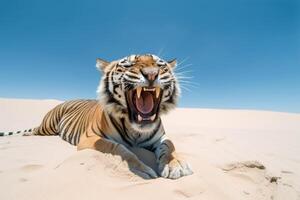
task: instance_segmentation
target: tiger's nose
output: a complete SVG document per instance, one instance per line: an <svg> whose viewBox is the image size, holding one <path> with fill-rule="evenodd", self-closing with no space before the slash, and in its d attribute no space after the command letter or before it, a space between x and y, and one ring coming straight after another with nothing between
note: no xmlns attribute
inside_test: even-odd
<svg viewBox="0 0 300 200"><path fill-rule="evenodd" d="M153 67L149 68L143 68L141 71L142 75L151 83L152 83L157 79L158 75L158 69Z"/></svg>

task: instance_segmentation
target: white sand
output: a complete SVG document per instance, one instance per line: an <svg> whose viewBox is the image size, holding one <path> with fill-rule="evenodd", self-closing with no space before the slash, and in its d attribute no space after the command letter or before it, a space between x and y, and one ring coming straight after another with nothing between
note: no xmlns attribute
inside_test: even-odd
<svg viewBox="0 0 300 200"><path fill-rule="evenodd" d="M56 137L24 137L14 136L0 137L0 200L20 199L25 200L70 199L74 200L89 199L166 199L227 200L250 200L270 199L295 200L300 198L300 114L294 114L260 111L235 110L191 109L177 109L163 119L167 133L173 140L179 153L189 161L195 173L193 175L176 180L169 180L161 178L153 180L144 180L129 171L125 163L119 157L88 150L77 152L76 148ZM37 126L46 112L60 102L53 100L28 100L0 99L0 131L12 131L31 128ZM155 168L154 157L149 151L135 150L144 161ZM267 169L259 169L259 163L263 164ZM246 161L257 161L260 163L250 162Z"/></svg>

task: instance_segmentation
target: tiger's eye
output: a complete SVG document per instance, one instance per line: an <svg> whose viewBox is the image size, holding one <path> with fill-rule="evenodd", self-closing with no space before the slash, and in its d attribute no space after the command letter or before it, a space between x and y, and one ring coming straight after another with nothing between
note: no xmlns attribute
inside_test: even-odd
<svg viewBox="0 0 300 200"><path fill-rule="evenodd" d="M124 71L120 68L117 68L116 71L118 72L122 72Z"/></svg>
<svg viewBox="0 0 300 200"><path fill-rule="evenodd" d="M166 67L165 67L161 70L164 72L168 72L168 68Z"/></svg>

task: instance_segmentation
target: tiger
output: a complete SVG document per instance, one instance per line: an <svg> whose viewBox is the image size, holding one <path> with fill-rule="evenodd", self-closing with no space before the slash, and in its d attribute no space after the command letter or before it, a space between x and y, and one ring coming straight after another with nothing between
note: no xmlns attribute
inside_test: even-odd
<svg viewBox="0 0 300 200"><path fill-rule="evenodd" d="M161 119L161 115L167 113L176 106L180 92L179 83L174 71L177 64L176 58L170 61L166 61L153 54L146 54L142 55L131 55L111 62L98 58L96 60L96 66L102 75L97 91L98 99L88 99L67 101L58 105L47 113L38 127L24 131L23 136L35 135L42 136L52 136L57 135L72 145L76 145L78 150L89 149L93 149L102 152L120 156L126 161L133 172L144 178L149 179L160 177L171 179L177 179L181 177L194 174L189 164L176 153L174 144L166 135ZM142 162L130 149L132 147L137 147L146 149L154 153L156 158L157 167L156 171ZM16 134L13 132L0 133L2 136ZM18 130L17 134L21 134Z"/></svg>

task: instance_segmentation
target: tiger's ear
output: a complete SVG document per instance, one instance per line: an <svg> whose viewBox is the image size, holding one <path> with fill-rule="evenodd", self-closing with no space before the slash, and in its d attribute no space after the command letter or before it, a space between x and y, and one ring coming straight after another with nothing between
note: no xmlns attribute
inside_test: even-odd
<svg viewBox="0 0 300 200"><path fill-rule="evenodd" d="M168 64L173 68L175 68L177 65L177 60L175 59L171 59L173 60L168 61Z"/></svg>
<svg viewBox="0 0 300 200"><path fill-rule="evenodd" d="M99 58L97 58L96 61L96 66L99 71L104 71L106 67L111 63L109 62Z"/></svg>

